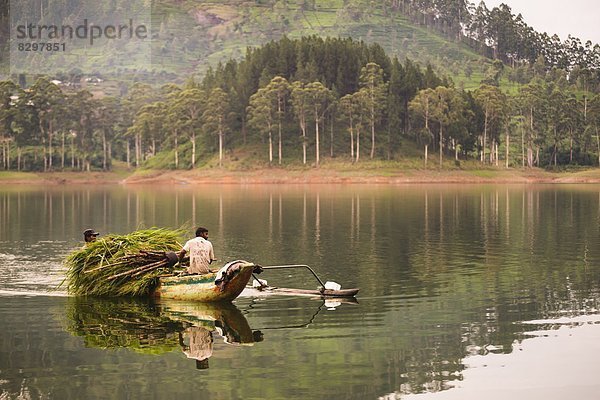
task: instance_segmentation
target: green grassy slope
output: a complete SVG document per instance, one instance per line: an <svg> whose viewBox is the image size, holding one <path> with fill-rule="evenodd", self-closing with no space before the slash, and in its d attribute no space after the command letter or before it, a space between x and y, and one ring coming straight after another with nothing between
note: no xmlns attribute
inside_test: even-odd
<svg viewBox="0 0 600 400"><path fill-rule="evenodd" d="M153 54L153 67L158 71L201 74L210 66L232 58L242 58L247 46L258 46L268 41L280 38L284 34L292 38L315 34L320 36L349 37L370 43L377 42L391 55L398 56L401 60L407 57L423 64L429 62L436 67L437 71L446 75L459 77L467 64L471 64L475 79L487 69L487 61L467 47L450 41L423 27L414 25L400 14L388 14L380 7L368 8L359 16L351 15L344 9L342 0L326 0L316 1L316 9L303 9L291 1L286 7L279 3L272 7L254 3L230 0L225 2L189 1L180 4L170 1L162 1L157 4L153 16L153 25L161 29ZM470 78L463 77L466 83L471 82Z"/></svg>
<svg viewBox="0 0 600 400"><path fill-rule="evenodd" d="M351 9L344 8L344 0L316 0L314 8L299 5L314 2L291 1L270 2L266 0L246 1L236 0L214 1L180 0L156 0L152 7L152 25L153 37L151 65L140 63L135 56L135 49L128 45L96 52L95 57L83 57L82 64L65 66L65 73L78 66L85 71L97 71L109 80L100 86L108 94L118 94L118 86L115 81L130 82L134 80L160 84L169 82L182 83L191 75L200 78L209 67L232 58L239 59L243 57L248 46L258 46L286 35L292 38L315 34L320 36L349 37L369 43L379 43L391 56L397 56L402 60L407 57L423 65L430 62L438 74L451 76L459 86L468 88L477 86L489 67L489 60L483 58L464 45L451 41L421 26L415 25L401 14L387 11L378 3L365 0L358 2L365 6ZM465 72L467 64L472 72L468 78Z"/></svg>

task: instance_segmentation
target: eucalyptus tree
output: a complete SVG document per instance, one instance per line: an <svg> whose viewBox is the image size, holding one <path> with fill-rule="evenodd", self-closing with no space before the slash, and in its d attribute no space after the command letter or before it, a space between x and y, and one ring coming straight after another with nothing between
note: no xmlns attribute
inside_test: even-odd
<svg viewBox="0 0 600 400"><path fill-rule="evenodd" d="M442 86L439 86L434 89L435 94L432 99L431 106L431 120L437 121L439 130L438 136L439 158L439 166L442 167L443 161L444 138L443 133L444 127L449 124L450 116L450 89Z"/></svg>
<svg viewBox="0 0 600 400"><path fill-rule="evenodd" d="M567 104L567 96L564 90L557 86L558 85L550 84L548 88L547 94L544 99L545 111L545 116L547 131L551 143L547 143L551 146L552 150L549 161L549 165L553 164L557 167L558 159L559 145L565 137L566 125L568 124L567 119L571 116L567 116L568 112L565 108Z"/></svg>
<svg viewBox="0 0 600 400"><path fill-rule="evenodd" d="M166 107L165 103L161 102L153 102L142 107L135 116L134 122L127 131L138 139L141 144L145 140L150 143L150 157L155 156L157 151L157 139L160 139L164 124L165 123L163 111ZM145 158L136 159L136 167L139 167Z"/></svg>
<svg viewBox="0 0 600 400"><path fill-rule="evenodd" d="M573 163L574 155L574 147L582 138L582 133L584 129L584 117L583 110L580 103L575 94L571 92L567 96L566 100L562 108L562 122L565 127L569 141L569 164Z"/></svg>
<svg viewBox="0 0 600 400"><path fill-rule="evenodd" d="M202 116L205 130L212 130L217 132L219 144L219 166L222 167L223 157L224 138L225 134L228 130L227 120L230 112L230 97L224 90L218 87L211 90L210 94L206 102L206 108Z"/></svg>
<svg viewBox="0 0 600 400"><path fill-rule="evenodd" d="M166 99L165 119L166 123L166 139L168 140L173 139L174 165L175 170L179 168L179 135L183 130L185 124L180 115L181 111L180 105L177 100L182 90L179 86L174 86L169 89L165 87L163 92Z"/></svg>
<svg viewBox="0 0 600 400"><path fill-rule="evenodd" d="M429 100L430 114L430 118L438 123L439 131L438 137L439 141L439 163L441 168L443 161L444 139L444 129L451 125L460 123L463 116L466 105L460 94L454 88L450 88L443 86L438 86Z"/></svg>
<svg viewBox="0 0 600 400"><path fill-rule="evenodd" d="M485 44L487 36L487 28L490 22L490 10L486 6L484 2L480 2L473 12L471 19L471 22L468 28L471 37L478 41L481 45L482 48Z"/></svg>
<svg viewBox="0 0 600 400"><path fill-rule="evenodd" d="M44 148L44 171L48 171L53 169L53 145L55 132L60 129L59 125L61 121L60 116L64 114L65 101L65 97L61 90L57 85L46 78L42 77L37 79L30 89L32 95L28 98L31 104L38 116L39 128Z"/></svg>
<svg viewBox="0 0 600 400"><path fill-rule="evenodd" d="M396 57L392 60L390 78L388 84L388 88L386 110L387 119L388 141L387 151L388 153L388 159L390 159L393 151L399 141L402 129L403 117L404 119L403 112L404 111L401 93L404 85L405 75L404 69Z"/></svg>
<svg viewBox="0 0 600 400"><path fill-rule="evenodd" d="M358 160L360 156L360 131L362 127L363 111L361 103L361 92L357 92L346 95L340 99L340 105L341 115L348 123L348 131L350 134L350 158L353 162ZM355 140L354 132L356 132L356 159L354 150Z"/></svg>
<svg viewBox="0 0 600 400"><path fill-rule="evenodd" d="M368 109L368 119L371 130L371 143L370 158L373 159L375 151L375 127L383 112L386 106L385 100L386 100L387 85L384 81L383 76L383 70L377 63L369 63L361 69L360 80L361 89L364 93L365 105Z"/></svg>
<svg viewBox="0 0 600 400"><path fill-rule="evenodd" d="M482 84L475 92L475 98L481 107L484 113L484 128L482 142L481 163L486 162L486 149L488 134L490 138L490 163L493 163L495 146L497 142L497 135L500 127L500 123L504 117L507 109L507 97L498 87L484 84Z"/></svg>
<svg viewBox="0 0 600 400"><path fill-rule="evenodd" d="M282 161L282 122L284 114L285 114L286 106L290 91L290 84L286 79L280 76L273 77L266 88L268 96L272 98L271 102L276 109L275 112L277 117L278 135L278 164L281 165Z"/></svg>
<svg viewBox="0 0 600 400"><path fill-rule="evenodd" d="M305 84L301 81L294 81L291 86L291 100L292 108L300 127L301 133L302 144L303 164L306 165L307 159L307 121L310 110L309 105L309 93Z"/></svg>
<svg viewBox="0 0 600 400"><path fill-rule="evenodd" d="M144 106L157 100L156 94L150 85L137 82L131 87L127 96L123 102L123 115L124 121L127 126L132 126L135 122L136 115ZM144 149L141 133L142 135L142 130L138 129L128 130L126 146L127 146L127 154L128 166L130 163L130 144L129 137L132 136L134 140L135 158L136 167L142 164Z"/></svg>
<svg viewBox="0 0 600 400"><path fill-rule="evenodd" d="M428 88L420 90L409 104L410 111L414 119L418 120L422 120L424 125L418 138L418 141L422 141L424 144L424 155L425 165L427 165L428 159L428 149L432 134L429 125L433 112L436 93L434 89Z"/></svg>
<svg viewBox="0 0 600 400"><path fill-rule="evenodd" d="M448 27L449 31L454 37L455 39L460 41L462 34L463 26L469 24L471 14L469 12L470 1L466 0L435 0L434 3L437 11L442 19Z"/></svg>
<svg viewBox="0 0 600 400"><path fill-rule="evenodd" d="M190 159L191 168L195 168L196 158L196 142L197 134L200 130L201 124L201 116L205 109L206 101L206 93L201 89L194 87L183 90L175 95L173 106L179 116L181 131L187 133L192 147L191 161Z"/></svg>
<svg viewBox="0 0 600 400"><path fill-rule="evenodd" d="M312 110L313 115L313 119L315 123L315 153L316 167L319 167L320 163L320 136L319 127L324 117L325 113L332 103L334 99L332 91L324 86L321 82L316 81L306 85L306 89L308 93L309 105Z"/></svg>
<svg viewBox="0 0 600 400"><path fill-rule="evenodd" d="M595 136L596 140L597 154L598 165L600 166L600 94L596 94L590 101L589 105L587 123L588 125L586 129L591 137Z"/></svg>
<svg viewBox="0 0 600 400"><path fill-rule="evenodd" d="M274 118L271 98L266 88L260 88L257 92L250 97L248 109L247 107L248 121L249 125L253 127L258 131L268 135L268 144L269 164L271 167L273 160L273 152L272 131L274 122Z"/></svg>
<svg viewBox="0 0 600 400"><path fill-rule="evenodd" d="M450 114L449 112L448 125L446 128L447 136L455 154L455 160L458 161L459 157L459 153L461 150L465 153L472 148L473 140L473 134L476 130L472 129L475 124L477 110L471 109L474 101L470 95L466 92L458 90L450 86L450 91L448 99Z"/></svg>
<svg viewBox="0 0 600 400"><path fill-rule="evenodd" d="M93 116L94 104L92 94L86 90L82 90L75 93L69 97L69 110L72 116L70 128L69 132L71 136L71 166L74 170L77 166L81 170L85 170L89 171L91 168L91 153L93 149L92 139L94 118Z"/></svg>
<svg viewBox="0 0 600 400"><path fill-rule="evenodd" d="M540 80L535 80L520 88L516 98L516 107L521 110L521 114L524 120L522 135L526 136L521 140L526 144L527 150L527 167L530 168L539 161L539 142L538 137L539 125L538 120L541 112L542 104L542 100L544 96L542 86Z"/></svg>
<svg viewBox="0 0 600 400"><path fill-rule="evenodd" d="M18 99L19 89L12 81L0 81L0 142L2 145L2 167L7 170L9 170L11 166L11 160L10 145L14 140L14 133L12 127L12 123L15 117L15 113L17 112L15 99Z"/></svg>
<svg viewBox="0 0 600 400"><path fill-rule="evenodd" d="M112 147L113 141L121 126L121 119L122 117L120 100L116 97L109 96L99 99L96 103L96 107L95 111L96 121L95 123L96 127L100 132L102 140L102 168L105 172L111 168L112 160ZM63 147L64 149L64 139L63 141ZM64 155L63 157L63 165L64 163ZM65 152L63 149L63 155Z"/></svg>

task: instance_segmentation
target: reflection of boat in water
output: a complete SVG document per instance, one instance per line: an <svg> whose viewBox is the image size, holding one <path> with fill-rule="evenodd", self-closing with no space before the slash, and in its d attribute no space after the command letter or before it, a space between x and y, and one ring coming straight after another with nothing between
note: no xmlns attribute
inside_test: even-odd
<svg viewBox="0 0 600 400"><path fill-rule="evenodd" d="M153 296L165 299L190 300L205 302L227 302L233 300L242 292L249 281L255 268L257 268L255 264L244 261L235 261L225 265L219 272L199 275L166 276L160 277L158 285L153 292Z"/></svg>
<svg viewBox="0 0 600 400"><path fill-rule="evenodd" d="M234 305L230 303L211 303L189 302L182 301L161 299L157 304L161 308L163 315L168 316L172 320L191 326L195 326L202 327L211 331L217 331L222 334L226 342L230 342L234 344L254 344L254 340L253 333L246 319L239 309Z"/></svg>
<svg viewBox="0 0 600 400"><path fill-rule="evenodd" d="M219 334L227 344L240 345L250 345L263 339L260 331L253 332L241 311L231 303L219 304L177 301L162 299L158 302L136 299L99 299L73 298L69 300L67 312L67 330L75 335L83 337L87 347L107 348L127 348L137 352L156 354L160 354L180 348L190 358L196 359L198 368L206 368L208 358L212 355L213 333Z"/></svg>
<svg viewBox="0 0 600 400"><path fill-rule="evenodd" d="M227 344L251 346L255 343L263 340L262 333L258 331L252 331L246 319L237 307L230 303L217 304L213 303L185 302L172 300L160 300L162 312L173 320L189 325L180 336L182 349L188 358L195 359L197 368L204 369L208 367L208 360L212 355L213 332L217 332Z"/></svg>

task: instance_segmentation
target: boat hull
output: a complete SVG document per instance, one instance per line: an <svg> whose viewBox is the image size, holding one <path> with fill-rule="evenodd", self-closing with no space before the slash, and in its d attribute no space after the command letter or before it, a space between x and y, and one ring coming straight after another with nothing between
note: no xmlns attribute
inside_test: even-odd
<svg viewBox="0 0 600 400"><path fill-rule="evenodd" d="M163 277L159 278L159 283L153 293L154 297L169 299L198 301L203 302L229 302L236 298L244 289L250 278L255 267L253 263L242 263L237 272L222 288L215 284L217 273L212 273L200 275L191 275Z"/></svg>

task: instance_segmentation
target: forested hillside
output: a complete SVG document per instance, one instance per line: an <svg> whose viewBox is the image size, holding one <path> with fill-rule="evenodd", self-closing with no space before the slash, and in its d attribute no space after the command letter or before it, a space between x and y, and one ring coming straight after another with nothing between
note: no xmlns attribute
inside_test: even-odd
<svg viewBox="0 0 600 400"><path fill-rule="evenodd" d="M389 55L400 59L409 58L423 65L430 63L438 73L452 76L456 82L472 89L482 79L493 73L490 60L499 59L517 70L505 75L506 81L523 83L530 78L520 67L538 62L550 67L597 70L600 64L600 47L590 42L583 43L576 37L561 38L551 33L535 32L522 18L505 5L488 10L484 2L477 4L464 0L388 0L377 2L366 0L263 0L251 1L231 0L224 1L154 0L150 9L152 25L152 65L141 64L132 46L97 48L87 58L82 48L81 64L65 66L59 80L80 79L82 70L119 82L145 81L154 83L183 82L189 74L200 78L209 67L232 58L240 59L244 56L247 46L257 46L282 37L298 38L314 34L323 37L347 37L381 45ZM38 0L40 5L27 12L42 22L60 17L70 19L76 16L115 13L126 19L131 16L133 6L126 1L103 2ZM6 47L8 34L8 0L0 0L1 37L0 46ZM61 16L65 11L53 5L65 3L72 16ZM3 76L7 76L7 56L0 63L4 70ZM106 85L105 90L112 94L118 93L112 85Z"/></svg>
<svg viewBox="0 0 600 400"><path fill-rule="evenodd" d="M251 2L161 1L153 4L153 28L157 30L152 71L109 67L93 74L93 80L75 69L53 77L12 77L0 82L0 134L2 170L109 170L114 159L131 166L182 169L211 165L232 168L273 165L319 166L324 158L359 163L369 160L395 160L409 157L421 159L419 165L457 166L464 160L476 160L483 165L514 167L556 167L568 165L598 165L600 159L599 46L569 38L565 41L535 32L505 5L492 10L460 0L410 1L264 1Z"/></svg>
<svg viewBox="0 0 600 400"><path fill-rule="evenodd" d="M284 38L248 52L242 61L233 60L209 70L201 83L191 79L182 86L170 84L157 88L141 83L135 84L124 98L112 97L94 98L88 91L65 92L46 78L40 78L26 91L9 81L0 83L3 140L2 155L4 169L35 170L109 168L114 157L137 167L146 165L164 168L193 168L216 159L220 167L235 160L237 151L250 147L253 164L265 165L297 163L319 165L322 157L338 157L357 163L364 159L393 159L404 156L401 142L410 141L420 147L426 164L430 152L435 151L441 167L445 156L455 160L478 159L483 164L514 166L554 166L570 164L596 165L600 159L600 96L587 91L581 96L577 81L571 82L562 70L539 71L532 81L513 94L504 93L498 86L498 76L472 92L457 88L449 81L436 75L431 67L422 68L411 60L400 61L387 55L379 45L368 45L348 39L324 39L313 36L295 40Z"/></svg>

